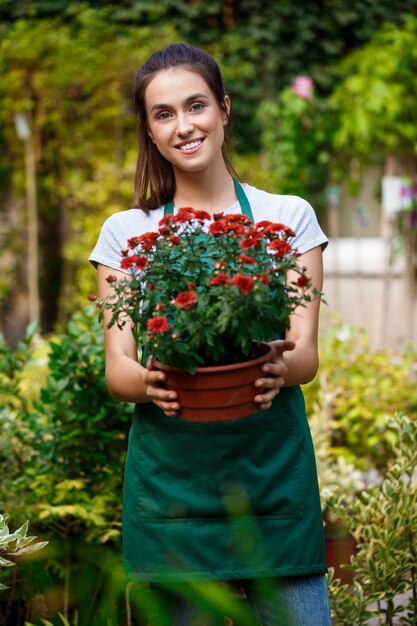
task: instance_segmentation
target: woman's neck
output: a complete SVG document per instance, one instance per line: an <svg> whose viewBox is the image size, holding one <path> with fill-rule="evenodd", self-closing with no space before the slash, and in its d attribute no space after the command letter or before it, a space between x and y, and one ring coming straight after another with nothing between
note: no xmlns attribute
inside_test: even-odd
<svg viewBox="0 0 417 626"><path fill-rule="evenodd" d="M210 213L215 213L225 210L235 202L237 198L232 177L225 166L217 172L210 171L204 172L184 172L183 170L175 172L176 184L176 191L173 204L177 207L192 207L198 210L204 210Z"/></svg>

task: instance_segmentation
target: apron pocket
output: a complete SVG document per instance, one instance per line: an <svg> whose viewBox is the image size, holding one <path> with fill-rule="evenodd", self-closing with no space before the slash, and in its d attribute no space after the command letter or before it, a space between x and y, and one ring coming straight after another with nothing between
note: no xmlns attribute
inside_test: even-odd
<svg viewBox="0 0 417 626"><path fill-rule="evenodd" d="M128 497L135 499L137 512L143 520L178 521L248 516L297 519L303 517L303 496L299 464L300 454L305 438L305 430L300 428L300 421L291 413L277 413L273 407L248 418L216 424L188 423L175 418L168 418L154 409L149 414L136 416L129 441L128 463L130 476Z"/></svg>

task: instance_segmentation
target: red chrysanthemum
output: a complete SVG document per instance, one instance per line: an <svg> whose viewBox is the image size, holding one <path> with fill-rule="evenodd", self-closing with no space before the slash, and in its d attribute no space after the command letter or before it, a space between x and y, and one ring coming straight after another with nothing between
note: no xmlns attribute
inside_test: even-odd
<svg viewBox="0 0 417 626"><path fill-rule="evenodd" d="M248 276L239 273L234 276L232 280L232 284L238 287L245 295L249 294L253 287L254 283L253 279L249 276Z"/></svg>
<svg viewBox="0 0 417 626"><path fill-rule="evenodd" d="M243 263L251 265L256 265L256 260L252 257L248 255L244 254L239 254L236 259L242 263Z"/></svg>
<svg viewBox="0 0 417 626"><path fill-rule="evenodd" d="M307 276L303 275L300 275L297 281L297 286L300 288L304 288L309 284L310 280Z"/></svg>
<svg viewBox="0 0 417 626"><path fill-rule="evenodd" d="M130 257L134 260L134 263L137 269L142 270L145 268L148 262L148 260L146 257L142 256L132 256L134 257Z"/></svg>
<svg viewBox="0 0 417 626"><path fill-rule="evenodd" d="M267 274L263 274L258 277L259 282L260 282L267 287L269 286L269 278Z"/></svg>
<svg viewBox="0 0 417 626"><path fill-rule="evenodd" d="M97 297L93 294L89 294L87 297L87 299L93 302L96 301Z"/></svg>
<svg viewBox="0 0 417 626"><path fill-rule="evenodd" d="M273 241L268 244L268 249L274 252L275 258L282 258L292 250L291 246L288 242L283 240L278 239Z"/></svg>
<svg viewBox="0 0 417 626"><path fill-rule="evenodd" d="M194 210L190 207L183 207L178 210L178 212L173 218L174 223L186 223L193 219L194 215Z"/></svg>
<svg viewBox="0 0 417 626"><path fill-rule="evenodd" d="M260 242L256 238L251 236L244 239L239 243L241 249L244 250L257 247L256 248L260 246Z"/></svg>
<svg viewBox="0 0 417 626"><path fill-rule="evenodd" d="M129 250L127 249L123 249L125 250L121 250L121 256L125 257L129 254Z"/></svg>
<svg viewBox="0 0 417 626"><path fill-rule="evenodd" d="M169 331L170 325L166 317L162 316L156 316L147 321L147 330L156 333L163 333Z"/></svg>
<svg viewBox="0 0 417 626"><path fill-rule="evenodd" d="M278 235L278 234L283 232L288 236L295 237L296 235L294 231L289 227L283 224L279 223L272 223L266 228L266 232L269 234L274 235Z"/></svg>
<svg viewBox="0 0 417 626"><path fill-rule="evenodd" d="M130 249L134 249L140 242L140 238L138 237L133 237L128 240L128 246Z"/></svg>
<svg viewBox="0 0 417 626"><path fill-rule="evenodd" d="M237 222L246 225L252 224L251 220L246 216L242 214L233 214L225 216L225 218L229 223L232 222Z"/></svg>
<svg viewBox="0 0 417 626"><path fill-rule="evenodd" d="M226 228L227 232L232 232L237 236L242 235L246 233L246 229L244 225L243 224L234 222L235 223L229 223Z"/></svg>
<svg viewBox="0 0 417 626"><path fill-rule="evenodd" d="M133 262L132 257L123 256L125 257L121 259L120 266L123 269L131 269L133 265Z"/></svg>
<svg viewBox="0 0 417 626"><path fill-rule="evenodd" d="M218 213L214 213L213 216L212 215L214 221L218 221L223 219L224 217L224 212L220 212Z"/></svg>
<svg viewBox="0 0 417 626"><path fill-rule="evenodd" d="M214 222L209 226L209 233L214 236L215 236L221 235L227 232L227 225L225 221L223 220L219 220Z"/></svg>
<svg viewBox="0 0 417 626"><path fill-rule="evenodd" d="M187 285L187 287L191 290L197 289L195 288L197 287L196 283L192 282L188 282Z"/></svg>
<svg viewBox="0 0 417 626"><path fill-rule="evenodd" d="M195 210L194 212L194 216L196 220L201 221L209 220L211 219L211 215L208 212L200 210Z"/></svg>
<svg viewBox="0 0 417 626"><path fill-rule="evenodd" d="M180 293L174 300L173 303L180 308L191 309L197 301L197 295L195 291L188 291Z"/></svg>
<svg viewBox="0 0 417 626"><path fill-rule="evenodd" d="M117 277L113 275L109 275L106 277L106 281L109 283L112 283L116 281L117 281Z"/></svg>
<svg viewBox="0 0 417 626"><path fill-rule="evenodd" d="M158 223L158 225L159 227L164 226L169 226L172 219L173 219L174 215L172 214L166 214Z"/></svg>
<svg viewBox="0 0 417 626"><path fill-rule="evenodd" d="M171 244L176 245L178 245L181 241L180 237L176 235L172 235L171 234L170 239Z"/></svg>
<svg viewBox="0 0 417 626"><path fill-rule="evenodd" d="M220 273L215 276L215 277L211 278L209 282L210 286L223 285L225 285L229 283L230 279L229 275L225 273Z"/></svg>

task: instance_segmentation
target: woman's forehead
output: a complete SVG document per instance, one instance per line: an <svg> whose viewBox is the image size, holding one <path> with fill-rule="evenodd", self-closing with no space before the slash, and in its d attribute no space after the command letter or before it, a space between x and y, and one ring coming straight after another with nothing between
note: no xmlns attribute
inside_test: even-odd
<svg viewBox="0 0 417 626"><path fill-rule="evenodd" d="M199 73L180 67L176 68L171 68L167 70L162 70L155 75L149 83L145 91L145 101L147 105L151 107L162 99L166 102L175 102L184 100L195 94L200 94L208 97L212 96L212 92L204 79Z"/></svg>

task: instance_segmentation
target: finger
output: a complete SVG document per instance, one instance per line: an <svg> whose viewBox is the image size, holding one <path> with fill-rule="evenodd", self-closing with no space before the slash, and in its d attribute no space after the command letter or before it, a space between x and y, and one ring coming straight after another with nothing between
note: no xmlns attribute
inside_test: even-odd
<svg viewBox="0 0 417 626"><path fill-rule="evenodd" d="M270 343L275 347L277 354L277 355L281 355L286 351L291 351L295 349L296 345L295 341L289 340L277 340Z"/></svg>
<svg viewBox="0 0 417 626"><path fill-rule="evenodd" d="M273 377L281 376L285 375L289 368L280 356L277 360L269 363L265 363L262 368L262 371L265 375Z"/></svg>
<svg viewBox="0 0 417 626"><path fill-rule="evenodd" d="M275 377L261 378L256 380L254 385L258 388L275 389L280 389L284 385L285 381L282 376L273 376Z"/></svg>
<svg viewBox="0 0 417 626"><path fill-rule="evenodd" d="M254 401L262 407L267 404L271 405L272 402L279 392L281 387L279 387L264 393L255 395Z"/></svg>

